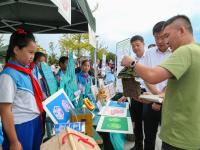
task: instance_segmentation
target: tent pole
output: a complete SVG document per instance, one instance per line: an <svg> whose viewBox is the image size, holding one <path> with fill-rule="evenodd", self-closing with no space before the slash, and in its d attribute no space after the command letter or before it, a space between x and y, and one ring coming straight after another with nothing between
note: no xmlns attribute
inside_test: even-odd
<svg viewBox="0 0 200 150"><path fill-rule="evenodd" d="M2 19L2 23L9 27L10 28L15 31L16 30L13 26L8 24L8 23L3 20Z"/></svg>
<svg viewBox="0 0 200 150"><path fill-rule="evenodd" d="M96 59L97 54L98 42L98 40L96 40L96 46L94 52L94 62L95 76L95 86L97 86L97 66L96 62L97 58ZM97 37L97 36L96 35L96 37Z"/></svg>

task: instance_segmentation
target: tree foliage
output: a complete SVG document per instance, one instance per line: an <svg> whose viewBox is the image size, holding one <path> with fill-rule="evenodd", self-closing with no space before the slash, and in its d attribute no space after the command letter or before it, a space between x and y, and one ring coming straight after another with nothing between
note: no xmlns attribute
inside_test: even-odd
<svg viewBox="0 0 200 150"><path fill-rule="evenodd" d="M56 64L58 64L58 58L56 53L55 52L55 47L53 42L50 42L49 45L49 49L50 51L48 55L48 61L49 65Z"/></svg>
<svg viewBox="0 0 200 150"><path fill-rule="evenodd" d="M114 62L115 62L116 56L117 55L111 52L109 52L106 56L106 60L109 60L107 61L112 60Z"/></svg>
<svg viewBox="0 0 200 150"><path fill-rule="evenodd" d="M85 33L81 34L76 34L64 35L60 41L61 49L61 55L64 55L68 50L72 50L77 57L77 58L81 58L81 56L83 56L85 52L89 52L91 60L93 61L94 59L94 52L95 48L89 43L89 37L88 33ZM109 53L106 46L105 47L102 43L98 43L97 46L97 59L102 59L103 54L108 55L106 54L110 54Z"/></svg>
<svg viewBox="0 0 200 150"><path fill-rule="evenodd" d="M79 58L83 55L85 51L89 52L93 50L94 49L89 43L89 39L88 34L84 33L82 34L72 34L64 35L60 41L61 49L61 55L66 54L64 53L68 50L72 50L77 57Z"/></svg>

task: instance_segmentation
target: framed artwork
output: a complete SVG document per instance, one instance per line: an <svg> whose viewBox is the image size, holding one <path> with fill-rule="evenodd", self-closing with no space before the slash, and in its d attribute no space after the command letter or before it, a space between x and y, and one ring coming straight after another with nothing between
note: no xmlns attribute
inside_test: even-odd
<svg viewBox="0 0 200 150"><path fill-rule="evenodd" d="M121 133L129 134L133 134L133 129L132 122L130 117L113 117L105 116L101 116L100 120L99 121L97 126L96 131L106 132Z"/></svg>
<svg viewBox="0 0 200 150"><path fill-rule="evenodd" d="M67 123L69 122L70 114L70 109L73 109L74 107L66 93L65 93L63 89L61 89L55 93L44 101L41 103L43 103L43 107L44 109L47 113L51 119L54 123L55 124L63 123Z"/></svg>

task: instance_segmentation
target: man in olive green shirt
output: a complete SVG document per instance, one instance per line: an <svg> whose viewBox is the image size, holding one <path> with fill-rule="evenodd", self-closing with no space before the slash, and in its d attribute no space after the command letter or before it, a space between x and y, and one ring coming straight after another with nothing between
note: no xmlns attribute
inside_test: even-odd
<svg viewBox="0 0 200 150"><path fill-rule="evenodd" d="M168 59L159 66L153 68L149 68L141 64L137 63L130 56L125 56L122 61L122 65L126 66L130 66L134 67L136 72L146 81L150 83L155 84L167 79L168 79L168 83L166 91L165 98L163 105L161 129L160 136L163 142L162 150L178 150L182 149L191 150L196 150L200 149L200 115L199 117L200 109L200 60L199 62L200 54L200 45L196 44L193 37L193 30L189 18L183 15L179 15L171 18L167 21L163 28L164 32L164 38L168 41L173 53Z"/></svg>

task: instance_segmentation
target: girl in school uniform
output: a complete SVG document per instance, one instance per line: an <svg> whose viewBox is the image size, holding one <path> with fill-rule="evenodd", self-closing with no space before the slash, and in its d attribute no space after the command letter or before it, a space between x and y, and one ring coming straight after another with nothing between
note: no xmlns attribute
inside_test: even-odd
<svg viewBox="0 0 200 150"><path fill-rule="evenodd" d="M34 74L35 74L37 79L39 79L39 82L42 89L44 98L46 98L51 95L48 93L48 90L45 78L42 76L41 62L42 63L46 62L46 55L44 53L40 52L36 52L34 56L34 57L33 61L35 65L34 66Z"/></svg>
<svg viewBox="0 0 200 150"><path fill-rule="evenodd" d="M32 33L24 31L23 29L17 29L11 36L7 52L6 61L7 62L4 69L1 73L0 78L0 113L2 121L3 127L4 140L2 146L4 150L39 150L42 140L42 119L41 114L43 111L42 104L43 96L42 91L33 72L34 65L31 63L33 60L36 47L35 39Z"/></svg>
<svg viewBox="0 0 200 150"><path fill-rule="evenodd" d="M65 88L66 85L63 80L64 80L65 77L63 76L66 76L67 67L68 61L68 57L66 56L62 56L61 58L60 56L59 63L60 68L56 75L56 78L58 85L59 88L64 88L65 90L66 86Z"/></svg>
<svg viewBox="0 0 200 150"><path fill-rule="evenodd" d="M81 72L77 74L77 79L79 90L83 91L82 92L81 97L82 97L81 99L88 97L93 104L95 104L96 103L94 99L94 97L91 91L92 81L92 76L89 75L90 67L90 61L88 60L83 60L81 64ZM79 100L78 104L80 108L81 106L82 108L83 102Z"/></svg>

